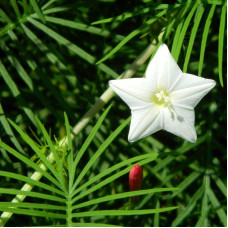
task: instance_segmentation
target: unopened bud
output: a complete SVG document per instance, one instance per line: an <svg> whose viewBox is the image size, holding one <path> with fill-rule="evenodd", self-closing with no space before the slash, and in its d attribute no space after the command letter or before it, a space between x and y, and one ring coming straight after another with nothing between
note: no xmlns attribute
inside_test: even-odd
<svg viewBox="0 0 228 228"><path fill-rule="evenodd" d="M143 174L141 166L137 165L135 165L131 170L129 174L129 185L130 191L136 191L141 189L141 186L143 178ZM136 203L138 201L139 197L137 196L133 197L131 197L131 203Z"/></svg>

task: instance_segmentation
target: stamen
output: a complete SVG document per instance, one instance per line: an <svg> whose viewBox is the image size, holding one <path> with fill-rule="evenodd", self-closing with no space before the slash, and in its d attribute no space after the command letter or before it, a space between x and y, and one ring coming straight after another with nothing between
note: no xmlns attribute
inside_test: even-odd
<svg viewBox="0 0 228 228"><path fill-rule="evenodd" d="M169 97L165 96L164 99L165 103L169 103L170 99Z"/></svg>
<svg viewBox="0 0 228 228"><path fill-rule="evenodd" d="M153 100L156 104L161 105L168 105L170 103L170 99L169 95L166 91L162 90L160 90L156 92L153 96Z"/></svg>

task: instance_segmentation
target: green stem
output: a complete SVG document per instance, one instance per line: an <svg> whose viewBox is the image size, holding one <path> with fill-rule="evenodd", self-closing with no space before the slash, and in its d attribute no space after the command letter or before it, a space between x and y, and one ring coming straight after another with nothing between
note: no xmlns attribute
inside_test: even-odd
<svg viewBox="0 0 228 228"><path fill-rule="evenodd" d="M73 138L85 127L92 118L104 105L108 103L113 96L114 94L113 90L110 88L108 88L97 101L88 111L82 118L75 126L73 130L73 134L70 136ZM154 40L141 54L130 66L119 78L120 79L126 79L132 77L138 68L140 66L148 59L156 48L157 44L156 40ZM4 226L10 218L11 217L13 213L7 212L3 212L0 218L0 226ZM21 202L27 197L24 195L16 195L14 199L10 202ZM37 181L41 179L42 175L41 173L36 171L31 177L32 180L37 180ZM33 186L27 183L22 187L22 189L20 190L27 191L31 191L33 187ZM68 141L66 136L61 140L60 145L63 146L67 145ZM52 163L55 161L53 153L50 153L49 157L48 155L48 160ZM159 34L158 40L161 41L164 34L164 31ZM44 164L39 165L43 170L47 169Z"/></svg>
<svg viewBox="0 0 228 228"><path fill-rule="evenodd" d="M67 208L67 220L66 218L67 222L67 227L72 227L73 226L72 219L72 199L70 195L68 195L66 204Z"/></svg>

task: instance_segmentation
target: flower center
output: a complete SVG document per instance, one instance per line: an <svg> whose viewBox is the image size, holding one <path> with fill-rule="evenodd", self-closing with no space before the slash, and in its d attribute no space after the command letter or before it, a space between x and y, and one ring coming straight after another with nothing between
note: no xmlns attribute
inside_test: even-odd
<svg viewBox="0 0 228 228"><path fill-rule="evenodd" d="M170 99L169 95L166 91L162 90L158 90L160 91L155 92L153 96L153 100L156 104L161 105L168 105L170 103Z"/></svg>

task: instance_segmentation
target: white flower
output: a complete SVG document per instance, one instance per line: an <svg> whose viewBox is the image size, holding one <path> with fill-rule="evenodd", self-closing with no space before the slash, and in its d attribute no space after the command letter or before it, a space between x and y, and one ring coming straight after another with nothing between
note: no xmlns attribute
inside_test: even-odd
<svg viewBox="0 0 228 228"><path fill-rule="evenodd" d="M159 130L163 129L191 142L196 142L197 137L194 125L195 119L194 108L199 102L216 84L214 80L204 78L182 72L171 55L166 45L164 44L159 47L156 54L148 66L145 74L146 78L138 78L114 80L109 81L110 86L130 108L132 116L128 138L129 142L133 142L154 133Z"/></svg>

